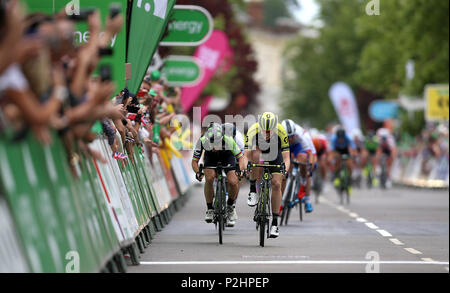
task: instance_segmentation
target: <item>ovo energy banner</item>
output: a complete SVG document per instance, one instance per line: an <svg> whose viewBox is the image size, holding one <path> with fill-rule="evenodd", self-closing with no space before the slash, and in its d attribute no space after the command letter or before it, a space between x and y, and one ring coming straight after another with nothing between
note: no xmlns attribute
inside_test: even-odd
<svg viewBox="0 0 450 293"><path fill-rule="evenodd" d="M100 13L100 17L104 26L110 13L110 8L112 4L121 5L121 12L124 18L123 26L120 33L113 37L109 47L113 50L112 56L103 56L99 65L107 65L111 67L112 80L116 83L116 90L118 91L124 88L125 82L126 23L125 21L127 6L127 0L53 0L25 0L24 3L26 4L28 13L40 12L52 15L60 12L65 11L68 16L76 15L80 15L82 11L90 9L97 9ZM74 38L76 45L82 45L89 42L89 29L86 21L79 21L76 26Z"/></svg>
<svg viewBox="0 0 450 293"><path fill-rule="evenodd" d="M140 86L141 82L145 75L160 41L164 33L176 0L134 0L132 3L131 20L130 18L129 30L127 63L131 63L131 79L128 84L128 88L131 92L136 93Z"/></svg>

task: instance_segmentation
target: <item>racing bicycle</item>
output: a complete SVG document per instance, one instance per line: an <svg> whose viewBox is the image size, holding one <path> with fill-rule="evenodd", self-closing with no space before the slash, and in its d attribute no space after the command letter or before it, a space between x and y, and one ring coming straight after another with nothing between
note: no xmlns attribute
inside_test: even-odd
<svg viewBox="0 0 450 293"><path fill-rule="evenodd" d="M267 234L268 239L270 235L270 225L269 225L272 212L271 204L272 186L271 179L272 181L273 175L269 168L281 168L282 173L284 176L286 172L284 163L280 165L260 164L255 164L249 163L247 167L247 174L250 174L251 169L260 167L264 169L260 185L259 194L257 206L255 210L254 216L254 220L256 223L256 229L259 230L259 245L264 248L264 242Z"/></svg>

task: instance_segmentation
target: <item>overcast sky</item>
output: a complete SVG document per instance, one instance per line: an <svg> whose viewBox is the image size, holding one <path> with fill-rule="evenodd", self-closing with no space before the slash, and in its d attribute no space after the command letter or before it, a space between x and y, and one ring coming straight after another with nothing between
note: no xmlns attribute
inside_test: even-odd
<svg viewBox="0 0 450 293"><path fill-rule="evenodd" d="M302 23L309 25L313 25L315 23L314 20L318 14L319 10L319 7L315 0L299 0L299 1L301 5L301 9L297 9L299 10L293 12L293 13L297 20L298 20Z"/></svg>

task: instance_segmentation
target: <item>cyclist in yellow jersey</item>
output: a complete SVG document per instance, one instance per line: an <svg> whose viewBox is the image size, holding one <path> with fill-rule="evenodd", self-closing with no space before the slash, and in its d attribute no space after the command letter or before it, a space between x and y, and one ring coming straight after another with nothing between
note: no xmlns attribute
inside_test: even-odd
<svg viewBox="0 0 450 293"><path fill-rule="evenodd" d="M251 126L248 131L245 140L245 155L248 160L255 164L259 163L260 160L268 163L271 165L280 165L285 164L285 169L289 171L290 163L290 157L288 136L283 126L278 121L278 117L274 114L270 112L266 112L259 117L258 122ZM281 189L282 179L281 168L270 168L273 175L272 184L272 216L273 214L272 227L270 233L270 238L276 238L279 236L278 221L279 213L282 197ZM260 172L257 172L253 169L250 175L250 192L248 198L248 205L252 207L256 205L258 201L256 190L256 181L260 176Z"/></svg>

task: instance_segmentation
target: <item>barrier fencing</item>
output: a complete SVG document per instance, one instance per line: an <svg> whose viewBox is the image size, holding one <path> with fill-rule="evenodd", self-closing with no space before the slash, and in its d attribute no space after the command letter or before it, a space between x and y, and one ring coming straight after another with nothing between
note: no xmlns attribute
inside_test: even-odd
<svg viewBox="0 0 450 293"><path fill-rule="evenodd" d="M449 188L449 159L448 154L443 155L439 158L435 158L424 155L424 152L418 152L417 154L411 155L401 155L394 163L392 171L392 178L394 182L399 184L416 187L433 188Z"/></svg>
<svg viewBox="0 0 450 293"><path fill-rule="evenodd" d="M105 165L78 152L79 156L75 157L72 171L67 161L67 154L59 137L54 132L51 146L43 146L30 135L19 143L10 142L6 136L0 137L0 272L46 272L53 273L76 272L125 272L127 265L125 256L129 256L133 265L139 264L139 256L150 243L156 232L161 230L170 220L174 212L186 202L188 188L192 183L188 167L189 153L184 153L182 158L172 156L169 167L162 163L161 154L153 153L151 163L146 149L142 147L142 153L136 146L134 152L134 165L131 158L124 160L116 160L112 158L112 151L105 138L101 136L90 144L90 148L99 152L109 161ZM120 145L121 152L125 153L124 148Z"/></svg>

